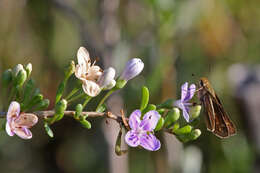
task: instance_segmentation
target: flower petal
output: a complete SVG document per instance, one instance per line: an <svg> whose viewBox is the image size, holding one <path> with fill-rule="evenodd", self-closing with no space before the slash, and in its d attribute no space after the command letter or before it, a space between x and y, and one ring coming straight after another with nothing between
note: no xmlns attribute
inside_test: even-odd
<svg viewBox="0 0 260 173"><path fill-rule="evenodd" d="M188 82L185 82L181 87L181 100L184 101L188 94Z"/></svg>
<svg viewBox="0 0 260 173"><path fill-rule="evenodd" d="M19 127L14 129L14 133L18 136L23 139L31 139L32 138L32 134L30 130L24 127Z"/></svg>
<svg viewBox="0 0 260 173"><path fill-rule="evenodd" d="M186 107L183 103L183 102L180 101L182 100L179 100L175 101L174 105L181 109L182 110L184 119L188 122L189 122L189 113L188 115L189 110L189 106L187 105Z"/></svg>
<svg viewBox="0 0 260 173"><path fill-rule="evenodd" d="M7 116L7 122L11 123L9 122L13 119L12 118L18 117L20 113L20 104L18 102L14 101L12 101L8 109Z"/></svg>
<svg viewBox="0 0 260 173"><path fill-rule="evenodd" d="M99 86L99 85L92 81L88 80L83 80L82 89L83 87L84 92L88 95L92 97L94 97L98 95L100 93L101 89Z"/></svg>
<svg viewBox="0 0 260 173"><path fill-rule="evenodd" d="M35 125L38 121L38 117L36 115L27 113L23 113L21 114L20 115L16 120L15 118L14 122L19 126L21 126L29 128Z"/></svg>
<svg viewBox="0 0 260 173"><path fill-rule="evenodd" d="M196 90L196 86L195 84L191 84L189 88L188 87L188 82L186 82L182 85L181 90L181 98L182 102L186 102L190 100L194 95Z"/></svg>
<svg viewBox="0 0 260 173"><path fill-rule="evenodd" d="M90 59L89 54L86 48L82 47L81 46L78 50L77 54L77 58L79 66L81 66L82 70L83 71L87 73L89 66L90 68L91 63Z"/></svg>
<svg viewBox="0 0 260 173"><path fill-rule="evenodd" d="M132 112L129 118L129 126L132 128L130 129L137 130L141 121L140 119L141 115L141 111L139 110L134 110L136 111Z"/></svg>
<svg viewBox="0 0 260 173"><path fill-rule="evenodd" d="M195 84L191 84L189 88L189 96L188 100L192 99L192 98L194 95L196 91L196 85Z"/></svg>
<svg viewBox="0 0 260 173"><path fill-rule="evenodd" d="M144 148L151 151L155 151L160 149L161 145L160 141L157 139L155 135L151 134L145 134L141 136L140 139L140 145Z"/></svg>
<svg viewBox="0 0 260 173"><path fill-rule="evenodd" d="M152 110L152 111L147 112L144 116L142 122L141 120L140 127L145 131L153 131L155 128L161 116L160 115L157 111Z"/></svg>
<svg viewBox="0 0 260 173"><path fill-rule="evenodd" d="M12 131L9 123L7 121L6 126L6 131L9 136L14 136L14 132Z"/></svg>
<svg viewBox="0 0 260 173"><path fill-rule="evenodd" d="M125 136L125 141L129 146L133 147L137 147L140 143L139 137L137 135L134 130L130 130L130 132L129 130Z"/></svg>

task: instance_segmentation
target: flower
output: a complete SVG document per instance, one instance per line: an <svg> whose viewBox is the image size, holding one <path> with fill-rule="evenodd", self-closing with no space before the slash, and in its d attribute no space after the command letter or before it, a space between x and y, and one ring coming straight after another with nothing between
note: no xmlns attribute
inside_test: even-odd
<svg viewBox="0 0 260 173"><path fill-rule="evenodd" d="M32 138L32 134L30 130L28 129L35 125L38 121L38 117L36 115L28 113L20 113L20 105L18 102L14 101L10 104L7 114L6 131L9 136L14 136L14 134L15 134L24 139L28 139Z"/></svg>
<svg viewBox="0 0 260 173"><path fill-rule="evenodd" d="M144 67L144 64L141 59L138 58L134 58L128 61L124 70L121 76L120 75L120 79L127 81L133 78L141 73Z"/></svg>
<svg viewBox="0 0 260 173"><path fill-rule="evenodd" d="M125 140L128 145L132 147L136 147L140 145L144 148L151 151L155 151L159 149L160 149L161 145L160 141L157 139L155 135L153 135L153 131L155 128L160 118L160 114L156 111L153 110L148 112L144 115L143 119L141 121L141 112L140 110L136 110L130 115L129 120L129 125L131 129L125 136Z"/></svg>
<svg viewBox="0 0 260 173"><path fill-rule="evenodd" d="M98 83L100 87L101 88L106 89L110 89L114 87L116 83L115 79L114 81L115 73L116 73L114 68L110 67L108 69L104 70L103 74L101 76L98 81Z"/></svg>
<svg viewBox="0 0 260 173"><path fill-rule="evenodd" d="M85 93L92 97L96 96L100 93L101 89L97 82L99 78L103 73L101 68L99 66L95 65L95 61L91 66L91 62L88 51L83 47L81 47L78 49L77 56L78 63L76 66L75 72L75 76L83 82L82 87Z"/></svg>
<svg viewBox="0 0 260 173"><path fill-rule="evenodd" d="M187 122L189 122L189 118L190 118L189 114L190 108L188 107L192 106L192 103L189 103L189 100L191 100L195 93L196 89L196 88L195 84L191 84L189 88L188 87L188 82L186 82L182 85L181 90L181 99L176 101L175 100L174 106L175 106L181 109L183 113L183 116Z"/></svg>

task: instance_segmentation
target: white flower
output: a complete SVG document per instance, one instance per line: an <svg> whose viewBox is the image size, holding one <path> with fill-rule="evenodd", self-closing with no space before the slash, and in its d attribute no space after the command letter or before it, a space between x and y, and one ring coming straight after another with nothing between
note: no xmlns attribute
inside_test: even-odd
<svg viewBox="0 0 260 173"><path fill-rule="evenodd" d="M32 134L30 130L28 129L35 125L38 121L38 117L36 115L29 113L20 113L20 105L18 102L14 101L10 104L7 114L6 131L9 136L13 136L15 134L24 139L28 139L32 138Z"/></svg>
<svg viewBox="0 0 260 173"><path fill-rule="evenodd" d="M115 74L115 70L113 68L109 68L103 72L103 71L99 66L95 65L95 61L92 65L89 55L88 51L83 47L79 47L77 54L78 63L76 66L75 72L75 76L82 81L82 87L85 93L90 96L93 97L97 96L101 91L103 89L107 89L112 86L112 88L115 84L114 78Z"/></svg>

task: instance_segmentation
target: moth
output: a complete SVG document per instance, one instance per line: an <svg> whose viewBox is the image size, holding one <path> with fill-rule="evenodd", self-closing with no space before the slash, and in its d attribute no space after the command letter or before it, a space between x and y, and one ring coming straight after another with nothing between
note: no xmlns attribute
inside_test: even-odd
<svg viewBox="0 0 260 173"><path fill-rule="evenodd" d="M210 83L207 78L203 77L201 77L199 82L198 97L201 102L204 109L206 115L205 117L207 129L220 138L227 138L231 136L236 134L236 128L235 126L225 111L223 106L220 100L216 94Z"/></svg>

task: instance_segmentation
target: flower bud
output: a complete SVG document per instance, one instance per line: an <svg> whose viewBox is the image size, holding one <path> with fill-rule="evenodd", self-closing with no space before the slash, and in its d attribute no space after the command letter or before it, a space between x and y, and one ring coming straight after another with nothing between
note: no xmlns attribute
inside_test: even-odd
<svg viewBox="0 0 260 173"><path fill-rule="evenodd" d="M65 79L67 80L75 71L75 62L73 61L71 61L69 65L65 71Z"/></svg>
<svg viewBox="0 0 260 173"><path fill-rule="evenodd" d="M79 121L83 126L84 127L88 129L92 128L91 127L91 123L85 119Z"/></svg>
<svg viewBox="0 0 260 173"><path fill-rule="evenodd" d="M27 77L29 78L30 74L31 76L32 68L32 64L30 63L28 63L25 68L25 69L27 73Z"/></svg>
<svg viewBox="0 0 260 173"><path fill-rule="evenodd" d="M133 78L141 73L144 67L144 64L141 59L138 58L134 58L128 61L124 70L121 76L120 75L120 79L128 81L129 80Z"/></svg>
<svg viewBox="0 0 260 173"><path fill-rule="evenodd" d="M15 75L14 81L14 85L17 86L22 86L26 80L27 78L27 74L25 70L23 69L19 71L17 75L16 77Z"/></svg>
<svg viewBox="0 0 260 173"><path fill-rule="evenodd" d="M18 64L13 68L12 73L14 78L18 75L19 71L24 70L23 65L19 64Z"/></svg>
<svg viewBox="0 0 260 173"><path fill-rule="evenodd" d="M164 119L165 118L161 117L158 122L156 126L155 131L158 131L162 129L164 125Z"/></svg>
<svg viewBox="0 0 260 173"><path fill-rule="evenodd" d="M48 99L44 99L43 101L42 99L36 107L35 110L43 110L47 108L48 108L50 101Z"/></svg>
<svg viewBox="0 0 260 173"><path fill-rule="evenodd" d="M55 121L58 121L62 119L64 115L64 111L66 110L67 106L67 101L64 99L63 99L57 103L55 107L55 116L54 114L55 118L56 116Z"/></svg>
<svg viewBox="0 0 260 173"><path fill-rule="evenodd" d="M75 109L75 113L74 117L77 121L81 115L83 108L82 104L77 104Z"/></svg>
<svg viewBox="0 0 260 173"><path fill-rule="evenodd" d="M201 105L197 105L192 107L191 106L189 113L190 117L192 118L190 119L194 119L198 117L199 117L201 109Z"/></svg>
<svg viewBox="0 0 260 173"><path fill-rule="evenodd" d="M12 71L13 70L9 69L5 71L4 71L2 75L2 83L3 87L7 87L12 81Z"/></svg>
<svg viewBox="0 0 260 173"><path fill-rule="evenodd" d="M114 68L110 67L109 68L104 70L103 74L101 76L98 81L98 83L100 87L100 88L109 89L110 89L115 86L115 82L116 83L114 79L115 75L115 73L116 73Z"/></svg>
<svg viewBox="0 0 260 173"><path fill-rule="evenodd" d="M190 138L191 140L195 140L201 135L201 131L198 129L193 130L190 134Z"/></svg>
<svg viewBox="0 0 260 173"><path fill-rule="evenodd" d="M172 110L167 113L165 120L165 127L169 127L175 122L179 119L180 115L180 110L177 108L173 108Z"/></svg>
<svg viewBox="0 0 260 173"><path fill-rule="evenodd" d="M191 133L192 127L193 126L187 125L185 126L175 130L174 133L178 135L181 135Z"/></svg>

